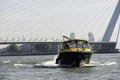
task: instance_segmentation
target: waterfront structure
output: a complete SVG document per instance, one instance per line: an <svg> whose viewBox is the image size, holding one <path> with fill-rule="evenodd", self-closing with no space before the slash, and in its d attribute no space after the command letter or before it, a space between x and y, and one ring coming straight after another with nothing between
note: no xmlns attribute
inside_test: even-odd
<svg viewBox="0 0 120 80"><path fill-rule="evenodd" d="M70 39L75 39L75 33L71 33L70 35Z"/></svg>
<svg viewBox="0 0 120 80"><path fill-rule="evenodd" d="M117 38L116 43L117 41L115 49L118 49L120 53L120 26L119 24L118 35L117 33Z"/></svg>
<svg viewBox="0 0 120 80"><path fill-rule="evenodd" d="M89 40L90 42L94 42L95 40L94 35L93 37L93 33L89 32L88 34Z"/></svg>

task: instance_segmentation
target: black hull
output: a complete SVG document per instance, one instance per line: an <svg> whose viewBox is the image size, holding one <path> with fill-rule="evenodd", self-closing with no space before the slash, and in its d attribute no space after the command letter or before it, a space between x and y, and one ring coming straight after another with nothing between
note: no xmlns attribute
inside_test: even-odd
<svg viewBox="0 0 120 80"><path fill-rule="evenodd" d="M91 55L90 51L89 53L79 52L63 52L59 54L57 59L56 60L56 64L58 64L62 66L66 66L64 65L74 67L78 67L82 64L81 63L85 62L83 63L89 64L91 56Z"/></svg>

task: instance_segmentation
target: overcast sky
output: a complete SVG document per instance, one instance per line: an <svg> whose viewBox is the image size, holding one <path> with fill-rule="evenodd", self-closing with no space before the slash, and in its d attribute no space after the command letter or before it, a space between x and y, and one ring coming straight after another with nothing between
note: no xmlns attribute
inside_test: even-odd
<svg viewBox="0 0 120 80"><path fill-rule="evenodd" d="M87 38L87 34L88 32L92 32L94 35L96 40L102 39L102 35L103 36L111 17L117 4L118 0L0 0L0 37L6 38L7 37L11 38L14 37L16 38L24 36L27 39L31 37L35 38L35 37L39 38L43 37L44 39L46 38L51 39L52 37L62 39L63 34L64 35L69 36L70 33L73 32L75 33L77 38ZM118 24L120 21L120 19L117 23L114 33L111 40L114 41L116 40L116 36L117 34L116 32L118 28Z"/></svg>

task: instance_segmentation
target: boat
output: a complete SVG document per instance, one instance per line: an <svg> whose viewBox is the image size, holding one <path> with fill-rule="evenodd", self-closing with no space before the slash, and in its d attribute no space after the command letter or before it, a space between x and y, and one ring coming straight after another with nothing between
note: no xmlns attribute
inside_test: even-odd
<svg viewBox="0 0 120 80"><path fill-rule="evenodd" d="M89 43L89 41L80 39L71 39L65 36L62 37L67 39L68 40L64 40L61 45L61 48L56 59L56 64L59 64L60 66L64 66L77 67L81 66L83 63L88 64L90 63L90 60L92 53Z"/></svg>

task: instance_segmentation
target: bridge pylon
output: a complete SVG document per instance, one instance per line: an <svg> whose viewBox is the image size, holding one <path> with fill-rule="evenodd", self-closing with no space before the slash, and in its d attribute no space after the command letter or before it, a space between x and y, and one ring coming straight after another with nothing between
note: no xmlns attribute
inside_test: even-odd
<svg viewBox="0 0 120 80"><path fill-rule="evenodd" d="M103 39L102 37L102 41L109 42L111 38L113 32L118 19L120 14L120 0L118 0L118 2L113 14L111 19L109 23L105 33L104 34Z"/></svg>

